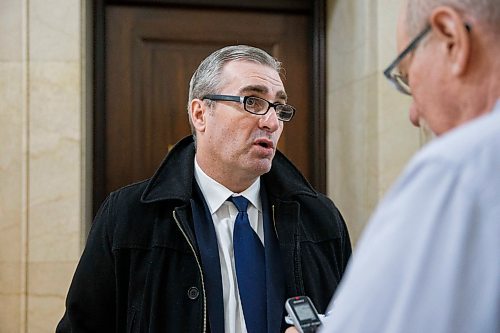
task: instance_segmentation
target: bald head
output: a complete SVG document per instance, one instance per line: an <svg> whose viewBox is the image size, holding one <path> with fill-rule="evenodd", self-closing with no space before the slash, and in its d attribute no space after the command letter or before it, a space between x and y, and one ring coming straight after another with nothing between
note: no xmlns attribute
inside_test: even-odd
<svg viewBox="0 0 500 333"><path fill-rule="evenodd" d="M499 0L406 0L407 4L405 10L407 14L406 17L406 27L408 35L413 36L426 25L428 16L430 15L433 9L439 6L449 6L454 8L468 16L473 20L480 23L480 24L489 26L489 31L496 34L500 33L500 7Z"/></svg>
<svg viewBox="0 0 500 333"><path fill-rule="evenodd" d="M399 52L406 48L412 40L422 32L429 31L408 56L404 57L399 63L398 68L401 75L406 78L411 90L413 100L410 110L410 119L415 126L425 122L435 134L442 134L491 110L500 96L500 24L500 7L497 0L406 0L399 17L397 38ZM425 30L428 25L431 30Z"/></svg>

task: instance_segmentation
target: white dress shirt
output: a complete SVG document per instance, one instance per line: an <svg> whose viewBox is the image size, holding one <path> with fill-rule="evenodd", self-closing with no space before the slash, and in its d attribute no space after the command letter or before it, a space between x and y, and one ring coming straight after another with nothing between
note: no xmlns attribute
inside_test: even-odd
<svg viewBox="0 0 500 333"><path fill-rule="evenodd" d="M201 190L210 211L214 225L218 243L218 249L220 261L223 293L224 311L224 321L225 332L243 333L247 332L241 303L238 289L233 247L233 233L235 221L238 212L233 203L226 201L230 196L239 195L243 196L250 201L247 210L250 224L264 245L264 238L262 208L260 198L260 177L251 186L241 193L236 194L231 191L205 174L198 164L195 157L195 178Z"/></svg>
<svg viewBox="0 0 500 333"><path fill-rule="evenodd" d="M437 332L441 333L500 332L500 100L494 111L459 127L436 139L421 150L412 160L401 177L376 210L354 252L345 275L335 296L331 314L320 332L359 333L363 332L406 333Z"/></svg>

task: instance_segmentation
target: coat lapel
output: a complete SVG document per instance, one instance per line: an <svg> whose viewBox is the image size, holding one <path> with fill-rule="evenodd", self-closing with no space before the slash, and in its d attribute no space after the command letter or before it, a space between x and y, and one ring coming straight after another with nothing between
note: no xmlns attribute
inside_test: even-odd
<svg viewBox="0 0 500 333"><path fill-rule="evenodd" d="M261 199L263 211L264 232L266 265L267 311L267 325L269 333L280 332L284 319L285 284L282 266L282 260L277 237L272 219L272 213L264 186L261 186Z"/></svg>
<svg viewBox="0 0 500 333"><path fill-rule="evenodd" d="M194 225L195 232L201 257L203 271L205 275L208 311L211 333L224 333L224 309L222 283L217 239L215 230L209 209L197 185L195 191L197 200L191 200Z"/></svg>

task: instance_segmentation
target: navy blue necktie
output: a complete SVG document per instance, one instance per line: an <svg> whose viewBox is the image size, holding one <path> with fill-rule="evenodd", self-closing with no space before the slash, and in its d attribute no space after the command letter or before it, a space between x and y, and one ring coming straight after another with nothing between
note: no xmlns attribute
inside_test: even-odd
<svg viewBox="0 0 500 333"><path fill-rule="evenodd" d="M238 210L233 233L233 245L238 287L244 315L246 327L248 333L263 333L267 332L267 309L266 286L265 254L263 245L259 238L250 225L247 212L248 200L242 196L228 198L236 206Z"/></svg>

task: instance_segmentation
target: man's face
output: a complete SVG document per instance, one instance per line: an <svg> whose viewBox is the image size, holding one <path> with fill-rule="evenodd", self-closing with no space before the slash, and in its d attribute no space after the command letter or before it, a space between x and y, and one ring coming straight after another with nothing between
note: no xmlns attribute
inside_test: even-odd
<svg viewBox="0 0 500 333"><path fill-rule="evenodd" d="M433 37L432 30L417 47L417 48L402 61L399 66L400 72L407 75L412 94L413 101L410 107L409 114L410 121L416 126L427 126L434 134L441 134L450 129L451 125L450 120L453 119L453 108L448 95L450 91L450 83L449 78L444 69L448 67L446 63L446 53L441 43ZM406 16L403 10L398 23L397 34L397 43L399 51L403 50L414 36L408 36L406 32Z"/></svg>
<svg viewBox="0 0 500 333"><path fill-rule="evenodd" d="M202 159L204 171L223 184L236 181L246 183L269 171L283 127L283 122L278 119L272 107L266 115L254 115L244 110L243 104L230 101L216 101L212 110L207 105L205 113L206 125L203 130L198 136L198 148L197 153ZM247 61L232 61L225 65L222 73L221 88L217 94L243 96L256 96L272 102L286 103L286 95L283 84L277 72L270 67Z"/></svg>

